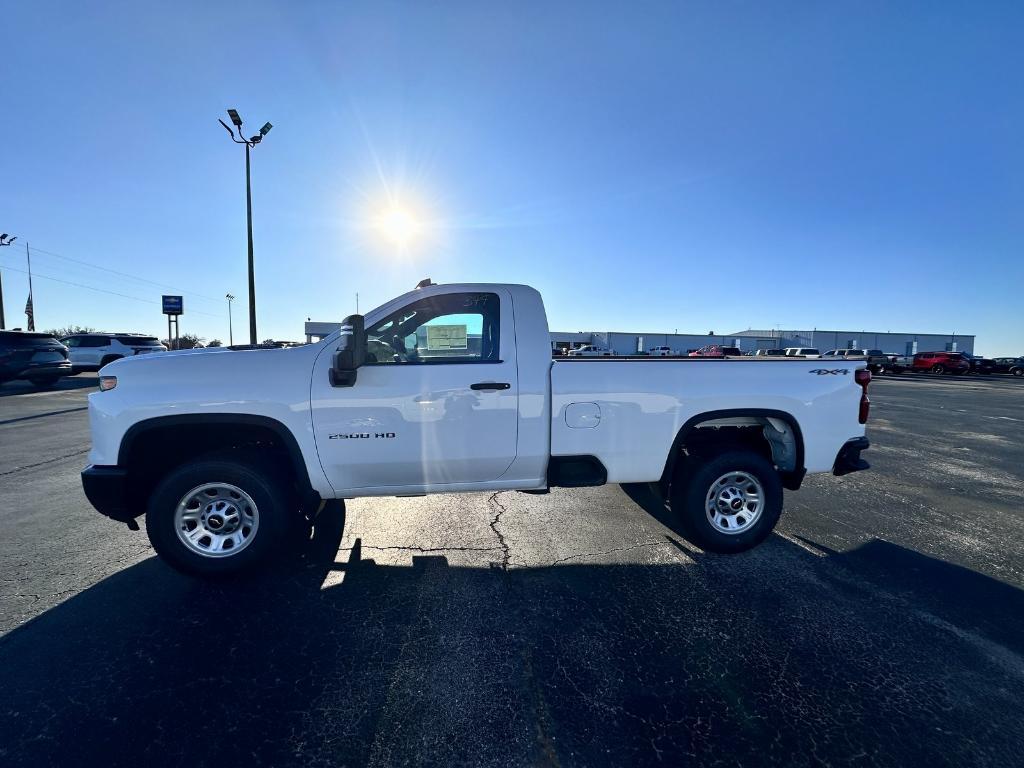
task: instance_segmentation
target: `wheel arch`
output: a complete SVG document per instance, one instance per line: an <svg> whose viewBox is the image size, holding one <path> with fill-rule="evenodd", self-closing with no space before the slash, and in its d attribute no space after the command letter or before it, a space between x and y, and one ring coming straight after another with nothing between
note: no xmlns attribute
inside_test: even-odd
<svg viewBox="0 0 1024 768"><path fill-rule="evenodd" d="M792 431L794 443L794 465L792 469L780 471L783 486L790 490L798 490L806 473L804 461L804 439L798 422L794 416L787 412L771 409L758 409L742 408L706 411L690 417L679 429L671 445L659 484L667 498L667 492L677 464L687 440L704 423L714 421L741 418L752 418L762 425L769 419L781 420ZM771 441L766 437L766 441L771 445ZM773 457L775 448L771 447Z"/></svg>
<svg viewBox="0 0 1024 768"><path fill-rule="evenodd" d="M143 455L154 449L154 441L160 443L162 438L181 441L184 435L216 431L219 436L217 444L209 445L210 449L243 447L247 442L268 438L287 458L287 467L295 482L303 503L304 508L320 501L320 494L313 488L304 456L295 436L285 424L271 417L251 414L222 413L182 414L149 418L138 422L130 427L122 438L118 453L118 466L131 470L139 465L139 448L145 448ZM199 456L200 452L185 453L184 455ZM232 427L238 428L233 435L231 431ZM168 464L175 465L173 459Z"/></svg>

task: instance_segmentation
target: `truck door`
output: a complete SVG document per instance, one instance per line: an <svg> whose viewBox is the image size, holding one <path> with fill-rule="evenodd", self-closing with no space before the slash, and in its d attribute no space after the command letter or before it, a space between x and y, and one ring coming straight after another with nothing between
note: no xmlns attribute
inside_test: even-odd
<svg viewBox="0 0 1024 768"><path fill-rule="evenodd" d="M500 288L486 291L447 290L440 286L425 289L423 296L367 324L367 363L359 369L355 385L350 387L331 387L329 372L334 349L325 350L315 365L311 394L313 428L322 465L335 490L368 488L411 487L481 483L499 478L515 460L518 417L518 382L511 296Z"/></svg>

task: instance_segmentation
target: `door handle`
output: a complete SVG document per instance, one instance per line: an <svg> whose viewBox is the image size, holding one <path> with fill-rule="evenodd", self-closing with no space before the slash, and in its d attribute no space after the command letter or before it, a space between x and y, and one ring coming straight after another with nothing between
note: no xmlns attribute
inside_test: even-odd
<svg viewBox="0 0 1024 768"><path fill-rule="evenodd" d="M470 389L475 390L491 391L502 390L506 390L510 389L510 384L501 382L481 382L470 385Z"/></svg>

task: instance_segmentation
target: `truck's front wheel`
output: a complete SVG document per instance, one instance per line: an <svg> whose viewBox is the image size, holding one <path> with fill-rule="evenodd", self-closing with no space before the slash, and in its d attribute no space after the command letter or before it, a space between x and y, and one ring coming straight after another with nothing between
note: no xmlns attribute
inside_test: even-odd
<svg viewBox="0 0 1024 768"><path fill-rule="evenodd" d="M298 514L292 507L288 486L271 467L245 460L219 456L198 460L176 468L159 483L151 496L146 515L147 534L156 552L175 569L194 575L215 575L241 571L268 560L275 552L287 546L290 520Z"/></svg>
<svg viewBox="0 0 1024 768"><path fill-rule="evenodd" d="M671 487L670 502L672 512L686 538L706 551L718 553L735 553L747 550L762 542L772 531L781 515L783 494L781 481L773 465L761 455L750 451L735 450L706 461L695 458L679 462Z"/></svg>

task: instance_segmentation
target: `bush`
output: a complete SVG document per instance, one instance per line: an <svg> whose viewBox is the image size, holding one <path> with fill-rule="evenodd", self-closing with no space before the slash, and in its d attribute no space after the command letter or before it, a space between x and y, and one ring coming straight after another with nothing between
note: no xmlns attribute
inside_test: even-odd
<svg viewBox="0 0 1024 768"><path fill-rule="evenodd" d="M170 350L180 350L187 349L202 348L204 339L194 334L183 334L176 340L163 340L162 343Z"/></svg>

